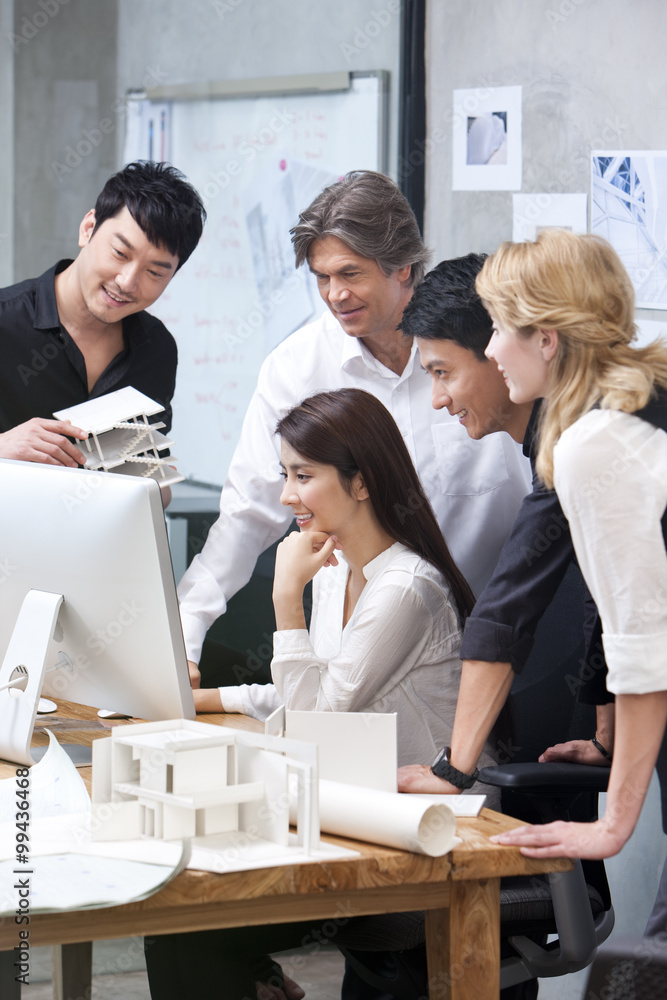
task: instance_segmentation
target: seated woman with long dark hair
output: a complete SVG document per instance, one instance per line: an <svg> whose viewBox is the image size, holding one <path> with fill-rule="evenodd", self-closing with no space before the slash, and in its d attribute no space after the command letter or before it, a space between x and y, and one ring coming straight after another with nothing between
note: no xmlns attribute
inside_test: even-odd
<svg viewBox="0 0 667 1000"><path fill-rule="evenodd" d="M271 685L249 685L194 691L196 710L239 712L264 720L281 703L294 710L397 712L399 765L435 758L439 749L450 742L460 675L459 651L462 622L474 602L469 587L454 564L393 417L375 397L359 389L343 389L310 397L291 410L278 424L285 486L280 501L292 508L300 531L291 533L278 547L273 592L276 621ZM310 632L306 630L303 602L304 587L313 579L313 608Z"/></svg>
<svg viewBox="0 0 667 1000"><path fill-rule="evenodd" d="M431 758L450 740L461 669L459 651L463 621L473 604L471 591L452 559L393 417L373 395L352 388L314 395L290 411L278 424L285 485L281 501L292 508L300 531L290 534L278 547L273 594L277 627L274 639L273 684L193 691L198 711L238 711L263 719L281 703L298 710L397 712L399 765ZM319 922L164 936L147 941L146 953L152 998L254 998L262 956L328 937ZM424 938L422 914L393 914L351 919L336 927L333 943L363 950L400 950L417 946ZM310 633L306 630L302 592L311 579L313 583L313 608ZM484 765L494 762L488 745L482 758Z"/></svg>

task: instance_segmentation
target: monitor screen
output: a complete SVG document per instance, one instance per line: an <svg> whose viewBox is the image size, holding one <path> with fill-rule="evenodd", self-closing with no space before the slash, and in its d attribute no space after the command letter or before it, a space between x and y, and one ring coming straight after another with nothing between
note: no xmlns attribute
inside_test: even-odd
<svg viewBox="0 0 667 1000"><path fill-rule="evenodd" d="M195 717L159 485L154 480L30 463L0 460L0 664L3 660L26 595L34 590L63 596L48 650L42 693L47 696L114 710L148 720ZM0 698L21 697L21 691L0 690ZM2 677L7 678L7 665L15 671L17 664L4 664Z"/></svg>

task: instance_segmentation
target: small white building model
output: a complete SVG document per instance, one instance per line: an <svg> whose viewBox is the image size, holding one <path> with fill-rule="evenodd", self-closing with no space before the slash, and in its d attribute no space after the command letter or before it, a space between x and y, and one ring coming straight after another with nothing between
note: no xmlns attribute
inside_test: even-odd
<svg viewBox="0 0 667 1000"><path fill-rule="evenodd" d="M236 730L188 720L176 720L116 727L108 739L93 742L93 812L102 820L94 840L131 840L150 837L168 840L192 838L195 845L221 852L231 848L245 850L250 860L259 856L296 853L310 855L320 849L317 794L317 748L311 744ZM290 833L290 796L296 804L296 833Z"/></svg>
<svg viewBox="0 0 667 1000"><path fill-rule="evenodd" d="M159 414L164 408L158 403L132 387L127 387L59 411L54 414L58 419L69 420L76 426L88 432L89 438L76 444L87 454L85 468L153 478L161 485L166 486L182 481L183 477L172 466L175 461L173 456L164 458L159 455L174 444L161 430L166 426L163 422L150 423L148 418Z"/></svg>

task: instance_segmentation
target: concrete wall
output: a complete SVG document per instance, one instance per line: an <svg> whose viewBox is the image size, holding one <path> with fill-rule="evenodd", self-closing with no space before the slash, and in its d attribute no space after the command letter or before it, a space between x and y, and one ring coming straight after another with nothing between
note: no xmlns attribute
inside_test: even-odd
<svg viewBox="0 0 667 1000"><path fill-rule="evenodd" d="M13 13L11 4L5 3L0 6L0 106L2 113L0 117L0 287L11 283L13 279L13 206L14 172L13 154L14 142L14 47L11 37L13 33Z"/></svg>
<svg viewBox="0 0 667 1000"><path fill-rule="evenodd" d="M523 192L590 192L590 152L592 148L667 149L667 72L663 45L667 30L667 6L660 0L447 0L429 0L427 8L427 84L429 133L441 128L446 138L435 145L427 161L427 235L438 260L472 251L490 251L512 235L512 192L452 192L451 110L453 89L522 84L523 90Z"/></svg>
<svg viewBox="0 0 667 1000"><path fill-rule="evenodd" d="M15 115L14 165L15 193L15 274L17 280L36 275L60 258L77 254L78 224L94 202L104 181L116 168L116 148L114 132L106 133L99 126L107 118L117 133L119 122L113 109L116 98L117 0L39 0L14 0L14 30L18 47L14 57Z"/></svg>
<svg viewBox="0 0 667 1000"><path fill-rule="evenodd" d="M179 0L119 0L118 86L122 89L141 87L144 77L152 75L165 85L190 81L222 80L321 72L386 69L390 71L390 122L389 153L390 172L396 175L400 20L396 0L339 0L335 3L309 0L190 0L186 5Z"/></svg>
<svg viewBox="0 0 667 1000"><path fill-rule="evenodd" d="M340 0L336 5L308 0L155 0L15 0L12 24L12 0L5 0L1 6L0 98L6 111L0 123L0 277L2 284L37 274L61 257L76 254L78 225L106 179L121 164L124 132L123 99L128 89L191 81L346 70L388 69L390 73L390 108L389 161L395 174L397 142L400 17L396 0ZM11 203L15 205L12 235Z"/></svg>

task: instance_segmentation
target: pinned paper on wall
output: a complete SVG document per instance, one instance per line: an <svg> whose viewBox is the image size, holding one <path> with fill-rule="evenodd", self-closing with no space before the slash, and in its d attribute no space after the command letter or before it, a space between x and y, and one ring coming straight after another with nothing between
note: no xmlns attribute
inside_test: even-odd
<svg viewBox="0 0 667 1000"><path fill-rule="evenodd" d="M521 85L497 88L480 88L453 91L453 190L520 190L522 183L522 90Z"/></svg>
<svg viewBox="0 0 667 1000"><path fill-rule="evenodd" d="M591 231L607 239L617 251L634 285L637 308L667 309L667 211L665 195L667 188L667 152L643 151L593 151L591 155L592 183Z"/></svg>
<svg viewBox="0 0 667 1000"><path fill-rule="evenodd" d="M579 234L587 232L587 194L569 193L565 194L559 193L541 192L543 193L513 194L513 233L512 238L514 242L534 241L542 230L549 228L562 228Z"/></svg>

